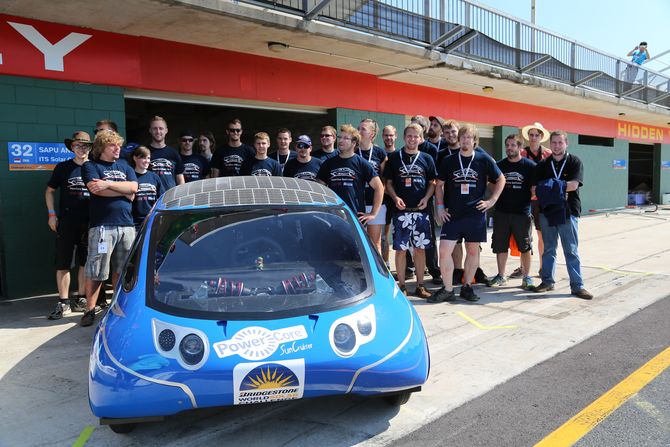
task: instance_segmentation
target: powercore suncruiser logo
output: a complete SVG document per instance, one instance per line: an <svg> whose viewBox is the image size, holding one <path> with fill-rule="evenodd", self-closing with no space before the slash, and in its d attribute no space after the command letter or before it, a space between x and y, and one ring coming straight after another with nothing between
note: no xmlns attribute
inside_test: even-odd
<svg viewBox="0 0 670 447"><path fill-rule="evenodd" d="M272 331L262 327L250 327L240 330L228 340L215 343L213 347L217 355L221 358L236 355L248 360L258 360L266 358L273 354L277 349L280 344L293 341L307 338L307 333L303 325L300 325L291 327L279 329Z"/></svg>

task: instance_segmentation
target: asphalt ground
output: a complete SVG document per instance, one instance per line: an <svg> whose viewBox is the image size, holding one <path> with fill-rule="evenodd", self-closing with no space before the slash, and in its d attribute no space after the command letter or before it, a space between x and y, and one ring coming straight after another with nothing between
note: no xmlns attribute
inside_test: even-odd
<svg viewBox="0 0 670 447"><path fill-rule="evenodd" d="M65 446L69 445L122 446L193 446L220 444L254 446L280 445L295 446L345 446L354 445L377 446L392 443L489 392L498 386L590 338L665 297L670 277L670 212L662 210L653 214L635 212L587 217L580 220L580 254L587 288L596 295L592 302L570 296L566 270L559 255L556 290L545 294L522 291L519 287L521 280L511 280L507 286L495 289L475 286L482 299L476 303L461 301L432 305L410 295L426 331L431 352L431 374L422 391L413 395L409 402L399 409L387 406L381 399L364 399L353 396L205 410L169 418L162 422L144 424L128 435L118 435L99 425L87 406L87 374L90 345L94 329L76 326L81 314L74 314L55 322L45 318L55 304L55 297L39 297L0 303L0 446ZM487 244L482 253L482 267L491 277L495 272L495 260ZM511 259L508 272L514 267L515 260ZM414 284L408 282L408 289L413 292ZM546 435L555 427L541 431ZM548 408L556 403L544 402ZM573 413L565 411L566 419Z"/></svg>
<svg viewBox="0 0 670 447"><path fill-rule="evenodd" d="M482 396L467 403L414 432L394 442L392 446L419 446L423 447L452 446L532 446L544 439L565 423L660 353L670 347L670 298L666 297L598 334L515 377ZM579 425L567 428L578 435L576 447L601 446L624 446L653 447L670 445L670 370L666 369L598 423L591 413L588 428L597 423L589 432ZM547 439L547 445L568 445L554 439Z"/></svg>

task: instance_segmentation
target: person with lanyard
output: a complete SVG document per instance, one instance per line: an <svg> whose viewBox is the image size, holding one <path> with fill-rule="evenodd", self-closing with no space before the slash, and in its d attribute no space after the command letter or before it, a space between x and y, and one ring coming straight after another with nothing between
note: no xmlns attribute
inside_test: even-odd
<svg viewBox="0 0 670 447"><path fill-rule="evenodd" d="M196 133L190 130L185 130L180 133L180 142L179 147L184 169L183 173L184 179L186 183L207 178L208 178L210 171L209 163L207 159L200 154L194 153L193 148Z"/></svg>
<svg viewBox="0 0 670 447"><path fill-rule="evenodd" d="M168 133L168 127L165 119L159 116L154 116L150 122L149 132L152 140L149 146L151 153L151 164L149 169L158 175L165 191L177 185L185 183L183 172L184 168L181 157L175 149L166 145L165 140Z"/></svg>
<svg viewBox="0 0 670 447"><path fill-rule="evenodd" d="M86 310L84 267L87 259L87 236L89 220L89 210L90 194L83 181L81 172L83 164L87 162L92 145L89 134L83 131L77 131L69 138L64 140L65 146L74 153L74 158L58 163L55 167L45 190L45 200L48 213L48 226L56 235L56 276L59 299L55 309L48 316L49 320L58 320L72 311L81 312ZM78 269L78 293L75 298L69 299L70 280L70 270L75 252ZM55 191L60 188L60 196L58 214L55 209Z"/></svg>
<svg viewBox="0 0 670 447"><path fill-rule="evenodd" d="M292 141L292 136L290 130L286 128L281 128L277 133L276 141L278 149L272 156L273 159L276 159L280 166L280 176L287 162L292 159L296 158L296 153L290 150L290 145Z"/></svg>
<svg viewBox="0 0 670 447"><path fill-rule="evenodd" d="M505 187L496 204L493 220L492 250L496 255L498 272L488 285L492 287L498 287L507 284L505 272L510 244L510 237L514 238L519 249L523 272L529 272L532 259L532 228L531 201L531 189L535 184L535 172L536 164L529 159L521 156L522 140L517 134L511 134L505 140L505 149L507 157L497 162L499 168L505 177ZM526 273L523 278L521 288L525 290L532 290L534 286L532 278Z"/></svg>
<svg viewBox="0 0 670 447"><path fill-rule="evenodd" d="M255 156L245 161L240 170L240 175L265 176L281 176L281 168L279 163L275 160L268 157L267 152L270 146L270 136L265 132L259 132L254 135Z"/></svg>
<svg viewBox="0 0 670 447"><path fill-rule="evenodd" d="M454 267L452 253L459 239L463 238L467 255L465 262L464 284L460 291L460 297L470 301L475 301L479 299L471 286L479 263L480 251L480 243L485 242L487 238L486 225L486 211L493 207L505 186L505 178L493 159L486 152L474 150L479 140L478 130L473 124L464 124L459 130L460 152L445 159L440 167L435 194L435 199L438 216L443 223L440 239L440 264L444 286L430 297L428 301L435 304L444 301L453 301L455 297L452 281ZM493 184L490 197L485 200L488 182Z"/></svg>
<svg viewBox="0 0 670 447"><path fill-rule="evenodd" d="M389 246L392 216L395 210L395 206L387 191L384 195L383 202L387 209L385 223L381 238L382 252L382 257L389 271L391 270L390 261L390 248ZM397 129L392 125L386 125L382 131L382 140L384 144L384 149L387 155L387 158L396 151Z"/></svg>
<svg viewBox="0 0 670 447"><path fill-rule="evenodd" d="M378 124L372 119L366 118L361 121L358 128L361 138L357 153L373 166L376 175L379 176L384 172L384 167L387 156L385 151L372 143L378 133ZM381 243L381 237L386 218L386 207L383 202L375 218L367 222L367 233L380 254L382 250ZM370 213L373 207L374 197L374 191L370 186L366 184L365 189L365 197L366 213Z"/></svg>
<svg viewBox="0 0 670 447"><path fill-rule="evenodd" d="M353 212L361 224L365 225L370 221L375 219L380 209L384 192L383 184L371 164L355 153L361 138L359 131L349 124L341 125L338 145L339 155L324 161L317 175L317 180L334 191ZM365 197L365 185L369 185L374 192L373 206L370 212L366 212Z"/></svg>
<svg viewBox="0 0 670 447"><path fill-rule="evenodd" d="M210 162L211 172L211 178L234 176L239 176L242 165L246 160L254 157L256 151L252 147L246 144L242 143L241 138L243 131L242 124L239 119L235 118L228 122L226 132L228 139L226 144L218 148L214 153Z"/></svg>
<svg viewBox="0 0 670 447"><path fill-rule="evenodd" d="M310 138L306 135L300 135L297 139L296 143L297 157L288 161L284 167L283 176L286 177L297 178L312 181L316 181L316 177L323 161L320 160L311 156L312 143Z"/></svg>
<svg viewBox="0 0 670 447"><path fill-rule="evenodd" d="M335 145L337 138L337 133L335 128L331 126L324 126L321 130L320 137L321 149L312 152L312 157L324 161L327 159L334 157L338 155L338 151Z"/></svg>
<svg viewBox="0 0 670 447"><path fill-rule="evenodd" d="M522 137L530 144L521 150L521 157L530 159L536 164L545 159L551 156L551 150L541 145L549 139L549 131L543 127L541 123L535 121L535 123L525 126L521 130ZM540 262L540 275L542 265L541 260L544 247L539 215L539 207L536 196L532 193L531 198L531 212L537 236ZM519 278L530 275L530 272L525 272L522 265L521 265L510 274L510 278Z"/></svg>
<svg viewBox="0 0 670 447"><path fill-rule="evenodd" d="M568 144L568 136L566 132L558 130L550 133L550 148L553 156L541 161L536 167L536 191L542 206L542 197L539 190L539 185L549 179L564 183L567 197L561 197L564 201L564 210L561 216L557 216L560 223L548 221L548 211L547 207L541 207L540 218L544 239L544 247L541 282L534 290L539 293L554 290L555 286L554 278L558 240L560 238L570 282L571 294L585 300L591 300L594 296L585 289L581 269L581 264L578 252L578 224L581 211L581 201L579 195L579 189L583 184L583 165L580 159L576 156L567 152Z"/></svg>
<svg viewBox="0 0 670 447"><path fill-rule="evenodd" d="M153 172L148 170L151 159L151 152L144 146L140 146L133 151L130 164L134 168L138 183L138 188L132 203L132 214L135 228L138 233L146 217L155 203L161 195L165 192L158 176Z"/></svg>
<svg viewBox="0 0 670 447"><path fill-rule="evenodd" d="M443 128L445 121L442 117L438 116L429 116L429 122L430 124L427 135L428 137L428 141L434 145L437 149L438 155L439 157L439 153L447 148L447 141L443 137Z"/></svg>
<svg viewBox="0 0 670 447"><path fill-rule="evenodd" d="M135 231L132 213L132 201L138 188L137 178L134 171L127 162L119 160L123 138L114 131L108 130L97 133L94 141L92 153L94 161L87 161L82 167L82 178L91 195L89 210L90 221L88 233L88 251L85 269L86 285L87 309L80 321L80 326L91 326L95 319L95 308L102 285L108 278L111 270L114 290L118 282L124 263L130 252L135 235Z"/></svg>
<svg viewBox="0 0 670 447"><path fill-rule="evenodd" d="M435 189L436 170L433 158L417 149L421 140L422 128L417 124L409 124L404 130L404 148L391 154L385 166L386 191L395 204L393 219L393 244L399 287L402 292L407 294L405 283L405 273L406 251L413 247L413 257L416 268L417 285L414 295L427 300L432 294L424 287L425 249L432 244L430 234L433 230L429 217L430 208L428 206Z"/></svg>

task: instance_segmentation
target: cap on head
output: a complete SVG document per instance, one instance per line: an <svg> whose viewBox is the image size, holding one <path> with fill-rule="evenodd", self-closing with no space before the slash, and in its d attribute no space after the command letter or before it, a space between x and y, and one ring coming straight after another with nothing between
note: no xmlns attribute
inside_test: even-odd
<svg viewBox="0 0 670 447"><path fill-rule="evenodd" d="M436 121L440 124L440 128L444 126L446 121L441 117L439 116L429 116L429 122Z"/></svg>
<svg viewBox="0 0 670 447"><path fill-rule="evenodd" d="M179 138L188 137L195 139L197 137L197 133L194 131L190 129L185 129L187 130L182 130L179 135Z"/></svg>
<svg viewBox="0 0 670 447"><path fill-rule="evenodd" d="M301 135L297 138L296 143L297 146L300 143L306 144L306 145L311 147L312 145L312 143L310 137L306 135Z"/></svg>

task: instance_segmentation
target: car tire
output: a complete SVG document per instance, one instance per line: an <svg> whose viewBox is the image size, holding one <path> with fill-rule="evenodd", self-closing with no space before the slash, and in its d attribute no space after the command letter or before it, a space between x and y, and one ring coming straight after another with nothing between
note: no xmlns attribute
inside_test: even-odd
<svg viewBox="0 0 670 447"><path fill-rule="evenodd" d="M411 396L412 392L408 391L400 392L401 393L385 396L384 398L389 405L394 406L400 406L406 404L409 400Z"/></svg>
<svg viewBox="0 0 670 447"><path fill-rule="evenodd" d="M110 429L115 433L120 434L124 434L129 433L135 429L137 425L136 423L125 423L123 424L113 424L109 425Z"/></svg>

